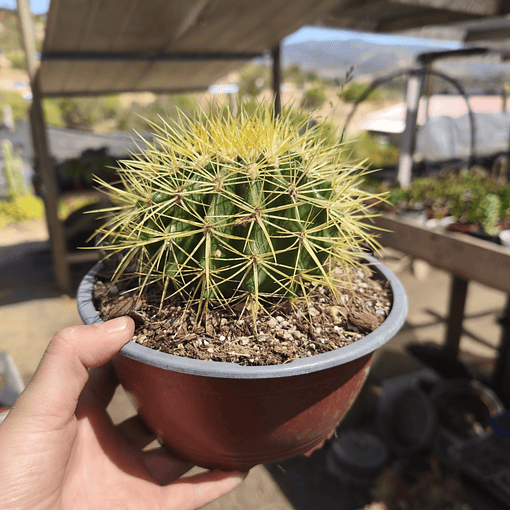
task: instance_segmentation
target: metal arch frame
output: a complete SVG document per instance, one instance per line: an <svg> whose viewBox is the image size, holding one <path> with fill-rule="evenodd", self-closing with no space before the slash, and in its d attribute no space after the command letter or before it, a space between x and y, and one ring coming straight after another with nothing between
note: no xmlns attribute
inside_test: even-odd
<svg viewBox="0 0 510 510"><path fill-rule="evenodd" d="M470 122L470 152L469 163L470 167L475 156L475 143L476 127L474 114L469 103L467 94L458 81L444 73L430 69L426 67L421 68L411 68L403 69L379 79L374 80L360 97L356 100L344 124L342 132L342 139L344 139L347 128L358 107L369 95L373 90L385 83L392 80L403 76L407 76L419 79L417 99L421 98L421 93L424 76L437 76L452 84L459 92L465 101ZM410 178L410 173L408 168L404 168L409 161L402 162L403 158L411 158L414 151L414 142L416 129L417 113L417 105L407 105L405 128L400 150L401 151L399 163L398 179L401 185L405 187L409 184Z"/></svg>

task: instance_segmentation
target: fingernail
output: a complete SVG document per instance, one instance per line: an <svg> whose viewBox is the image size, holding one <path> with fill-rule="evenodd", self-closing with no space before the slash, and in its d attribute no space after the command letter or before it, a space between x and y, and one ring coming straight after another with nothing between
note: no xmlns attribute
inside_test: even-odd
<svg viewBox="0 0 510 510"><path fill-rule="evenodd" d="M122 331L127 328L129 323L129 319L125 317L119 317L97 325L102 331L109 333L117 333Z"/></svg>

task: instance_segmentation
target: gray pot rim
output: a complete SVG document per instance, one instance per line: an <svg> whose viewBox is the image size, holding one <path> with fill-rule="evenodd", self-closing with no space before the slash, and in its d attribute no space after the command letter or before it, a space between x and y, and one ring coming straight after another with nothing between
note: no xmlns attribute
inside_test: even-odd
<svg viewBox="0 0 510 510"><path fill-rule="evenodd" d="M302 375L327 369L347 363L372 353L398 333L405 321L407 310L407 299L403 286L391 271L372 256L365 256L367 263L385 280L389 282L393 296L392 308L382 325L363 338L351 344L329 352L295 360L287 364L266 366L243 366L231 363L191 359L157 351L132 341L123 346L120 352L127 357L163 369L183 373L208 377L242 379L254 379L277 378ZM104 263L98 262L81 281L77 291L78 310L84 324L97 324L103 322L94 306L92 297L96 274L102 269Z"/></svg>

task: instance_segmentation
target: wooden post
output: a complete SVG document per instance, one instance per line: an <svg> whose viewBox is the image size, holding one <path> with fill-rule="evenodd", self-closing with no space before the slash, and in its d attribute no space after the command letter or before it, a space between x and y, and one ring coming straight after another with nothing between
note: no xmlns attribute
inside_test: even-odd
<svg viewBox="0 0 510 510"><path fill-rule="evenodd" d="M38 63L35 58L35 46L34 29L32 15L27 0L17 0L18 10L28 72L33 97L30 109L30 120L36 168L40 175L43 186L42 192L45 205L45 213L50 239L54 273L58 287L62 292L70 294L72 289L70 270L66 255L65 235L63 226L58 217L57 208L58 195L57 190L55 169L50 156L41 101L42 97L39 86Z"/></svg>
<svg viewBox="0 0 510 510"><path fill-rule="evenodd" d="M281 44L279 43L272 51L272 58L273 62L272 73L272 83L274 95L274 103L275 117L279 116L281 112Z"/></svg>
<svg viewBox="0 0 510 510"><path fill-rule="evenodd" d="M425 122L429 121L429 114L430 100L433 95L434 91L435 81L435 75L431 72L433 71L434 61L430 59L425 66L425 69L428 71L425 76L424 81L424 87L423 94L425 101Z"/></svg>
<svg viewBox="0 0 510 510"><path fill-rule="evenodd" d="M463 324L464 312L469 281L452 274L450 293L450 298L448 324L445 346L445 350L452 355L456 357L458 355Z"/></svg>
<svg viewBox="0 0 510 510"><path fill-rule="evenodd" d="M412 177L413 158L415 145L415 141L417 122L419 104L423 83L423 73L411 73L408 78L406 98L406 113L405 126L400 145L400 150L397 180L403 188L409 187Z"/></svg>

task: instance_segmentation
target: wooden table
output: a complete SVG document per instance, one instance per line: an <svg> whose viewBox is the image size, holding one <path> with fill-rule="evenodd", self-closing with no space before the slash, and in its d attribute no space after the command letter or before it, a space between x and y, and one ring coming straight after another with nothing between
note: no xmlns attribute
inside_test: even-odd
<svg viewBox="0 0 510 510"><path fill-rule="evenodd" d="M467 235L440 230L433 230L409 221L399 219L396 215L383 214L373 220L375 228L382 229L379 233L379 241L383 246L390 247L427 262L434 266L447 271L452 275L447 333L444 348L454 355L458 354L466 298L469 280L473 280L504 292L509 296L502 322L502 335L497 363L493 376L493 387L500 397L510 404L510 249L502 246Z"/></svg>

